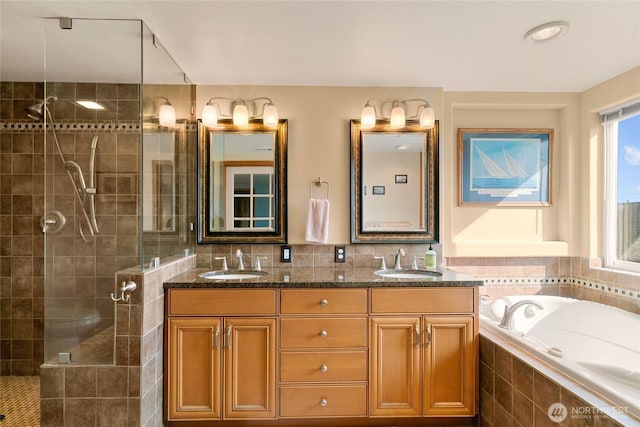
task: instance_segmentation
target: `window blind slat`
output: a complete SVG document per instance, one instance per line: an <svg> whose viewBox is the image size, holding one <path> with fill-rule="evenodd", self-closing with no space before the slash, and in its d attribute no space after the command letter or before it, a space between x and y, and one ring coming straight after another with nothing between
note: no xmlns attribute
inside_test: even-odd
<svg viewBox="0 0 640 427"><path fill-rule="evenodd" d="M600 112L601 119L602 123L609 123L622 120L630 117L640 113L640 100L635 100L629 104Z"/></svg>

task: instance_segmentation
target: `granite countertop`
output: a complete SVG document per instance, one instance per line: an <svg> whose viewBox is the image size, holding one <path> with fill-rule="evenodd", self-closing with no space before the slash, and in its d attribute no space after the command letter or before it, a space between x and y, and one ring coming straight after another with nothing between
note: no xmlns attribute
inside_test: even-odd
<svg viewBox="0 0 640 427"><path fill-rule="evenodd" d="M380 287L463 287L482 286L484 281L447 269L439 269L435 270L443 275L416 279L382 277L374 274L375 268L334 268L328 267L308 268L299 267L295 268L265 268L261 271L267 274L259 278L235 280L220 280L203 278L198 275L213 270L209 268L197 268L169 279L164 284L164 289L179 288L357 288Z"/></svg>

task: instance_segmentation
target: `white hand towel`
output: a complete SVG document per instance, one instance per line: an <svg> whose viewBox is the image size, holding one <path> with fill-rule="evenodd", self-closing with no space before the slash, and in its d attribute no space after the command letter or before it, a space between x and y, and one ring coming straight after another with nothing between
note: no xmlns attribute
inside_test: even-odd
<svg viewBox="0 0 640 427"><path fill-rule="evenodd" d="M328 243L329 219L329 200L325 199L309 199L309 205L307 223L305 237L307 241L319 243Z"/></svg>

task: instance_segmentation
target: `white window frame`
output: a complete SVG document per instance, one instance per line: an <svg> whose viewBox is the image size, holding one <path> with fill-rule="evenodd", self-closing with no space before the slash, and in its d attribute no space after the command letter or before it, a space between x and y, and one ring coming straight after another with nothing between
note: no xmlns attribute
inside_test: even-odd
<svg viewBox="0 0 640 427"><path fill-rule="evenodd" d="M271 166L232 166L226 168L226 199L225 203L226 207L227 229L233 231L274 231L275 218L274 209L274 195L273 180L274 168ZM250 197L250 209L251 213L249 217L236 218L234 215L234 198L236 197L234 189L234 174L248 174L252 176L256 174L267 174L270 176L269 183L269 193L266 195L262 194L258 197L263 197L268 196L269 200L269 216L257 218L253 216L253 205L254 201L257 196L252 192L241 197ZM270 227L254 227L253 224L255 220L269 220ZM249 220L252 225L249 227L235 227L235 220Z"/></svg>
<svg viewBox="0 0 640 427"><path fill-rule="evenodd" d="M617 227L618 211L617 188L618 164L618 125L619 121L632 117L640 113L640 98L631 102L624 104L600 113L602 120L604 139L604 150L605 154L604 169L605 178L603 200L603 235L605 267L613 269L640 273L640 263L617 259Z"/></svg>

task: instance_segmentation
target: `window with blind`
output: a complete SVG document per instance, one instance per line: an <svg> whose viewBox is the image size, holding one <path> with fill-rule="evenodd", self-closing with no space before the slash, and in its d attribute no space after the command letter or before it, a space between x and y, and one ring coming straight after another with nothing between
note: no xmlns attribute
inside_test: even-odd
<svg viewBox="0 0 640 427"><path fill-rule="evenodd" d="M605 136L605 191L604 195L605 207L604 223L605 261L608 267L640 272L640 99L601 113Z"/></svg>

